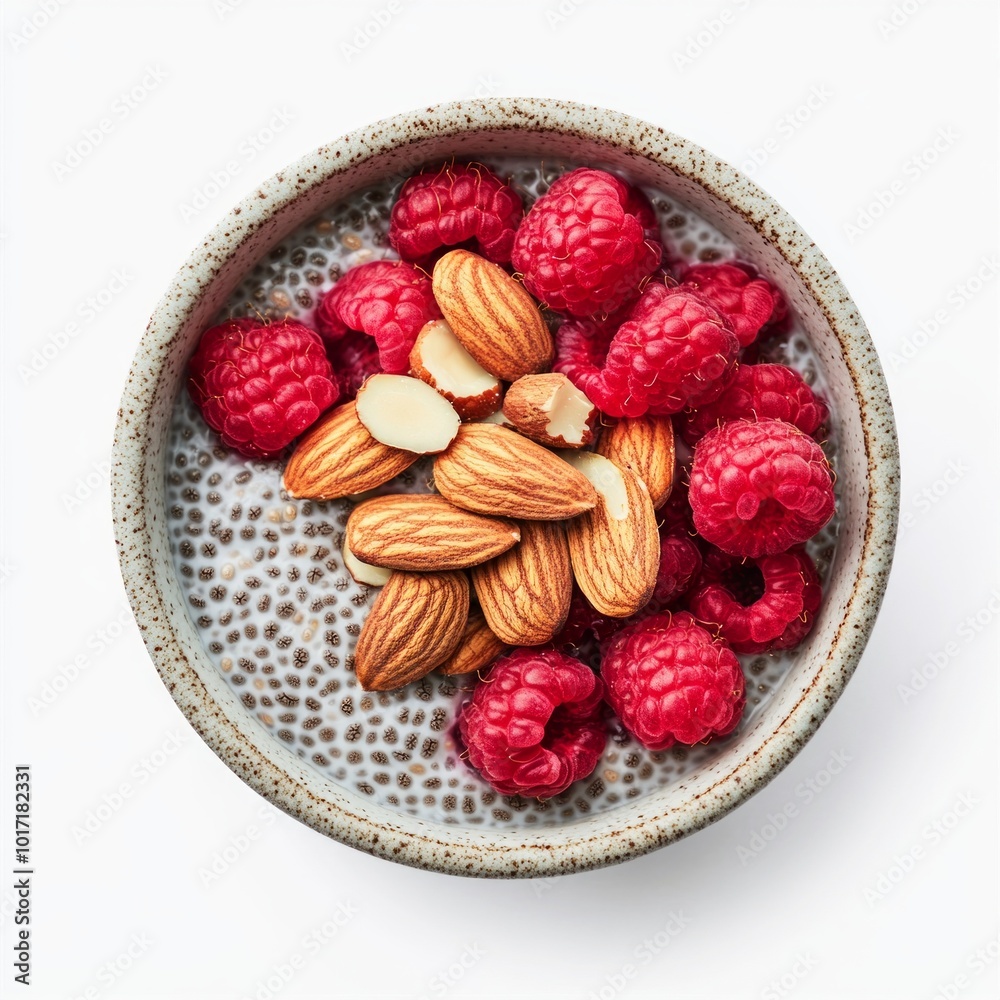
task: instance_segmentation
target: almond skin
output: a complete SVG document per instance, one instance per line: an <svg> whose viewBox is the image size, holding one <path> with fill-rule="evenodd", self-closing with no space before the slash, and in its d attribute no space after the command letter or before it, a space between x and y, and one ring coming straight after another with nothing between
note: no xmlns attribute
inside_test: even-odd
<svg viewBox="0 0 1000 1000"><path fill-rule="evenodd" d="M480 612L470 612L462 638L455 652L437 669L441 673L448 676L470 673L488 667L508 646L495 635Z"/></svg>
<svg viewBox="0 0 1000 1000"><path fill-rule="evenodd" d="M508 422L524 435L541 444L559 448L580 448L590 443L594 438L593 427L598 415L597 409L584 394L563 374L554 372L523 376L511 385L505 396L502 411Z"/></svg>
<svg viewBox="0 0 1000 1000"><path fill-rule="evenodd" d="M490 559L508 550L520 540L520 530L514 521L476 514L457 507L440 495L393 494L372 498L359 504L350 515L346 530L346 541L350 550L357 558L370 565L413 571L433 571L461 569Z"/></svg>
<svg viewBox="0 0 1000 1000"><path fill-rule="evenodd" d="M574 576L581 590L593 606L602 614L616 618L628 617L643 607L651 596L656 582L660 556L660 546L655 513L646 485L630 468L619 469L622 481L611 492L612 504L601 490L598 505L567 524L567 536Z"/></svg>
<svg viewBox="0 0 1000 1000"><path fill-rule="evenodd" d="M420 456L414 453L384 445L374 439L358 418L354 400L329 412L300 440L285 466L282 483L284 489L292 498L334 499L372 489L383 484L409 468Z"/></svg>
<svg viewBox="0 0 1000 1000"><path fill-rule="evenodd" d="M377 598L361 630L354 656L356 676L365 691L390 691L421 678L450 657L460 642L467 622L469 607L469 585L467 577L462 572L420 573L394 571Z"/></svg>
<svg viewBox="0 0 1000 1000"><path fill-rule="evenodd" d="M538 645L548 642L565 624L571 601L573 576L569 551L563 527L559 522L525 521L521 523L521 541L519 545L494 559L472 569L472 579L485 619L494 633L503 641L512 645Z"/></svg>
<svg viewBox="0 0 1000 1000"><path fill-rule="evenodd" d="M434 460L433 475L436 489L456 505L475 512L536 520L552 520L569 518L594 507L597 502L597 492L585 476L556 455L512 430L490 423L469 423L461 426L452 445Z"/></svg>
<svg viewBox="0 0 1000 1000"><path fill-rule="evenodd" d="M469 251L458 249L449 252L438 260L433 271L433 293L443 315L457 338L481 367L491 374L506 381L513 381L525 374L542 371L550 366L554 355L554 343L537 304L524 287L499 266Z"/></svg>
<svg viewBox="0 0 1000 1000"><path fill-rule="evenodd" d="M670 416L646 416L634 418L624 418L604 428L595 450L611 460L621 468L630 468L646 484L654 509L659 509L670 496L674 480L675 464L674 428Z"/></svg>

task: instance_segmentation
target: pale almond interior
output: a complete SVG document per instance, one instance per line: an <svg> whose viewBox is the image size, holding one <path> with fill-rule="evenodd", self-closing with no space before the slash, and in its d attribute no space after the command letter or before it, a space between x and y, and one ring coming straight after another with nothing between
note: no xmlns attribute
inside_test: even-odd
<svg viewBox="0 0 1000 1000"><path fill-rule="evenodd" d="M499 381L480 366L459 341L444 319L431 321L424 327L419 344L419 361L434 379L434 387L440 392L449 394L456 400L471 399L499 389Z"/></svg>
<svg viewBox="0 0 1000 1000"><path fill-rule="evenodd" d="M358 393L356 403L358 418L373 437L383 444L420 454L438 453L447 448L457 433L460 423L460 418L452 405L430 385L418 379L401 375L377 374L368 378Z"/></svg>
<svg viewBox="0 0 1000 1000"><path fill-rule="evenodd" d="M544 432L553 439L561 438L568 443L581 443L588 430L589 421L594 411L594 407L588 397L567 378L559 384L551 396L539 409L550 417Z"/></svg>
<svg viewBox="0 0 1000 1000"><path fill-rule="evenodd" d="M629 514L629 500L622 472L613 462L601 455L592 452L560 451L560 456L584 475L604 498L608 516L615 520L625 520Z"/></svg>
<svg viewBox="0 0 1000 1000"><path fill-rule="evenodd" d="M350 549L347 542L346 533L342 545L342 555L345 566L357 583L372 586L384 586L394 570L388 568L378 567L364 562L357 558Z"/></svg>

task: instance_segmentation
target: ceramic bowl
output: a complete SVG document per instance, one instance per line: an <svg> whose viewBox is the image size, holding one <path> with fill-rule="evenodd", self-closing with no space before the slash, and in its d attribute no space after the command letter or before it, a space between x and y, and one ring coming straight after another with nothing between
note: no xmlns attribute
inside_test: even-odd
<svg viewBox="0 0 1000 1000"><path fill-rule="evenodd" d="M891 407L879 359L857 310L830 264L793 219L754 183L706 151L662 128L601 108L538 99L497 99L440 105L385 120L316 150L268 180L224 217L178 272L142 337L122 400L114 453L114 522L123 576L147 649L167 689L205 742L236 774L272 803L325 835L377 856L422 868L472 876L525 877L574 872L621 862L677 840L713 822L760 789L788 764L830 711L858 663L880 605L892 557L898 510L898 453ZM750 680L767 693L734 736L716 746L650 756L634 745L613 744L592 780L551 804L528 804L494 795L456 758L442 704L463 694L441 678L397 695L365 696L343 661L369 598L351 592L334 552L343 512L319 504L291 505L280 494L279 469L239 461L202 439L185 407L184 369L200 334L248 280L282 267L289 235L364 189L413 172L421 164L449 159L483 159L514 154L542 163L590 164L620 171L703 219L783 290L810 345L836 418L838 523L823 603L814 631L779 674ZM318 561L305 580L287 552ZM324 261L322 234L300 252L307 268L312 246ZM248 646L244 655L229 656L227 641ZM314 302L304 285L295 295Z"/></svg>

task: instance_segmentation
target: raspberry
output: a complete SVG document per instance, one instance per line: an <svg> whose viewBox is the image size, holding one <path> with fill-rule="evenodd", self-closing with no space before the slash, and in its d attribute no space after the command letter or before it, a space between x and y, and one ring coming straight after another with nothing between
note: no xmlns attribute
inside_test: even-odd
<svg viewBox="0 0 1000 1000"><path fill-rule="evenodd" d="M757 557L779 553L811 537L833 517L835 503L830 465L818 444L794 426L778 420L752 422L737 419L707 432L695 447L689 493L695 528L702 537L731 555Z"/></svg>
<svg viewBox="0 0 1000 1000"><path fill-rule="evenodd" d="M682 436L687 443L694 445L706 432L714 427L735 419L755 420L778 419L794 425L812 437L828 417L828 411L824 402L818 398L797 372L787 366L778 364L742 364L727 382L721 396L715 401L688 412L679 423Z"/></svg>
<svg viewBox="0 0 1000 1000"><path fill-rule="evenodd" d="M656 614L624 629L609 644L602 659L601 674L607 687L607 699L627 730L647 749L663 750L677 743L692 745L714 736L726 735L737 726L745 704L745 682L738 659L726 643L700 627L689 613Z"/></svg>
<svg viewBox="0 0 1000 1000"><path fill-rule="evenodd" d="M756 272L748 265L732 263L701 263L688 268L681 273L681 287L692 290L730 321L742 348L754 341L763 326L785 312L784 300L779 291L763 279L756 276Z"/></svg>
<svg viewBox="0 0 1000 1000"><path fill-rule="evenodd" d="M574 583L570 607L563 629L552 640L555 647L581 647L589 633L598 640L603 640L616 632L623 624L621 620L606 617L595 609Z"/></svg>
<svg viewBox="0 0 1000 1000"><path fill-rule="evenodd" d="M592 326L571 326L576 342L591 345L589 355L579 350L569 365L560 361L560 368L606 414L614 417L670 414L717 399L723 388L723 378L734 366L738 351L738 341L723 319L711 306L689 293L660 284L650 284L611 340L603 368L599 370L588 361L598 353L597 338Z"/></svg>
<svg viewBox="0 0 1000 1000"><path fill-rule="evenodd" d="M560 326L555 337L556 355L552 370L564 373L578 388L590 397L592 388L600 383L600 374L612 339L617 328L608 323L603 323L588 319L569 319Z"/></svg>
<svg viewBox="0 0 1000 1000"><path fill-rule="evenodd" d="M389 241L404 260L420 260L439 248L475 241L481 254L495 263L509 263L515 233L524 213L519 195L487 167L476 163L453 163L444 165L433 172L422 172L408 179L403 185L390 215Z"/></svg>
<svg viewBox="0 0 1000 1000"><path fill-rule="evenodd" d="M388 373L401 374L409 371L409 355L418 334L426 322L442 317L433 296L431 278L408 262L385 260L362 264L349 270L322 299L316 311L315 320L318 329L329 339L335 340L351 330L364 332L374 337L378 345L381 368Z"/></svg>
<svg viewBox="0 0 1000 1000"><path fill-rule="evenodd" d="M496 661L487 676L475 688L471 702L465 704L459 719L459 733L467 748L469 761L500 794L547 798L560 794L573 782L592 773L603 751L607 735L602 708L603 684L591 670L572 657L551 649L518 648Z"/></svg>
<svg viewBox="0 0 1000 1000"><path fill-rule="evenodd" d="M355 398L360 387L369 376L382 372L377 343L373 338L356 331L348 331L336 339L328 339L326 343L327 355L338 378L340 389L340 401L345 402Z"/></svg>
<svg viewBox="0 0 1000 1000"><path fill-rule="evenodd" d="M581 167L559 177L534 204L517 230L511 260L514 267L523 274L524 286L549 308L579 317L609 314L639 294L642 282L658 268L662 253L656 215L643 193L606 171Z"/></svg>
<svg viewBox="0 0 1000 1000"><path fill-rule="evenodd" d="M699 621L716 630L730 645L735 652L752 654L794 648L811 629L822 598L820 579L813 562L800 545L785 553L741 561L716 549L707 555L699 582L688 600L689 609Z"/></svg>
<svg viewBox="0 0 1000 1000"><path fill-rule="evenodd" d="M646 615L662 612L686 593L697 577L702 567L702 556L697 544L690 536L685 533L661 532L660 560L656 583L651 597L648 603L639 613Z"/></svg>
<svg viewBox="0 0 1000 1000"><path fill-rule="evenodd" d="M299 323L288 319L268 326L247 317L224 322L205 331L189 364L189 390L207 424L221 436L223 442L248 457L261 458L275 457L337 400L339 391L319 334Z"/></svg>

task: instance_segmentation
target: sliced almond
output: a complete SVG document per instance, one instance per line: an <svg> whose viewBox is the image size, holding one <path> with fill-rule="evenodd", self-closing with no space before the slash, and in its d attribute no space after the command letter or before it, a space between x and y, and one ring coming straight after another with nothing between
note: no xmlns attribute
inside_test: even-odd
<svg viewBox="0 0 1000 1000"><path fill-rule="evenodd" d="M603 429L596 447L597 452L611 460L619 467L632 469L646 484L654 509L659 509L669 497L673 486L675 471L674 427L670 416L647 416L620 419Z"/></svg>
<svg viewBox="0 0 1000 1000"><path fill-rule="evenodd" d="M449 676L469 673L488 667L508 646L495 635L480 612L470 612L464 632L456 651L437 669L441 673Z"/></svg>
<svg viewBox="0 0 1000 1000"><path fill-rule="evenodd" d="M579 448L590 443L594 436L593 428L598 412L587 396L562 373L544 373L523 376L511 385L504 398L502 411L509 422L524 435L541 444L562 448Z"/></svg>
<svg viewBox="0 0 1000 1000"><path fill-rule="evenodd" d="M363 562L354 555L350 548L345 534L341 550L345 567L357 583L365 585L380 587L387 583L393 570Z"/></svg>
<svg viewBox="0 0 1000 1000"><path fill-rule="evenodd" d="M555 454L515 432L502 427L484 423L462 424L454 441L434 462L434 484L438 491L458 506L476 512L527 519L551 520L568 518L594 507L598 498L594 488L585 476Z"/></svg>
<svg viewBox="0 0 1000 1000"><path fill-rule="evenodd" d="M438 260L433 270L433 293L443 315L457 338L482 368L504 381L513 381L525 374L541 371L550 366L554 353L553 340L536 303L524 287L499 266L469 251L458 249L447 253Z"/></svg>
<svg viewBox="0 0 1000 1000"><path fill-rule="evenodd" d="M345 539L354 555L373 565L413 571L453 570L472 566L505 552L521 539L520 529L514 521L473 513L456 506L439 495L396 494L377 497L364 501L353 510L348 520Z"/></svg>
<svg viewBox="0 0 1000 1000"><path fill-rule="evenodd" d="M469 612L469 582L462 572L422 573L394 571L373 605L359 636L354 656L355 671L362 688L368 691L390 691L421 678L450 657L461 640Z"/></svg>
<svg viewBox="0 0 1000 1000"><path fill-rule="evenodd" d="M520 544L492 560L472 569L472 580L485 618L491 629L501 640L512 645L538 645L548 642L565 624L571 601L573 575L568 547L562 523L548 521L522 521Z"/></svg>
<svg viewBox="0 0 1000 1000"><path fill-rule="evenodd" d="M374 438L385 445L421 454L431 454L443 451L454 438L460 424L460 419L452 404L425 382L408 376L387 374L377 374L368 378L358 392L356 400L358 417Z"/></svg>
<svg viewBox="0 0 1000 1000"><path fill-rule="evenodd" d="M410 355L411 374L427 383L450 402L462 420L479 419L497 411L501 401L501 386L499 380L481 367L462 345L444 319L432 321L425 325L418 336Z"/></svg>
<svg viewBox="0 0 1000 1000"><path fill-rule="evenodd" d="M583 593L598 612L610 617L623 618L635 613L647 603L655 586L659 565L660 547L655 514L645 483L629 468L621 469L605 457L593 453L565 452L565 459L586 475L600 496L596 507L567 523L567 535L574 576Z"/></svg>
<svg viewBox="0 0 1000 1000"><path fill-rule="evenodd" d="M299 442L285 466L281 485L293 498L334 499L376 488L403 472L420 457L413 452L389 446L376 440L359 420L355 403L351 401L327 413Z"/></svg>

